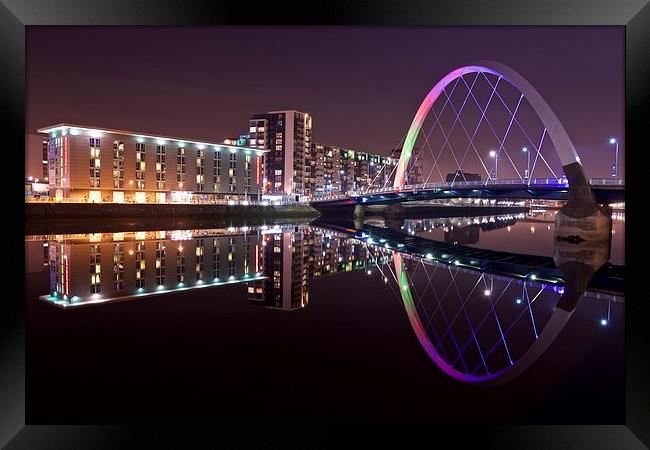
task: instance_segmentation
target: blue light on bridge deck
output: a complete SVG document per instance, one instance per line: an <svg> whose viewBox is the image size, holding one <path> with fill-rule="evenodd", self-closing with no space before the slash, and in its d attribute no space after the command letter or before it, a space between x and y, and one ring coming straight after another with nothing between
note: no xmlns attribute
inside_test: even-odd
<svg viewBox="0 0 650 450"><path fill-rule="evenodd" d="M516 302L517 304L521 304L522 302L522 300L521 299L517 299Z"/></svg>
<svg viewBox="0 0 650 450"><path fill-rule="evenodd" d="M140 293L144 291L144 288L141 287L137 289L137 292Z"/></svg>
<svg viewBox="0 0 650 450"><path fill-rule="evenodd" d="M600 322L600 323L602 326L606 326L608 322L607 321L606 319L602 319Z"/></svg>
<svg viewBox="0 0 650 450"><path fill-rule="evenodd" d="M157 288L159 290L163 289L164 286L161 284L162 285L158 285Z"/></svg>
<svg viewBox="0 0 650 450"><path fill-rule="evenodd" d="M488 289L487 288L484 292L485 297L486 296L490 296L491 295L491 291Z"/></svg>
<svg viewBox="0 0 650 450"><path fill-rule="evenodd" d="M431 253L427 253L426 256L426 258L431 260L432 258L433 260L433 255Z"/></svg>
<svg viewBox="0 0 650 450"><path fill-rule="evenodd" d="M368 275L371 275L372 273L371 269L370 271L369 269L367 272Z"/></svg>
<svg viewBox="0 0 650 450"><path fill-rule="evenodd" d="M229 279L229 280L233 280L236 278L234 276L230 276Z"/></svg>

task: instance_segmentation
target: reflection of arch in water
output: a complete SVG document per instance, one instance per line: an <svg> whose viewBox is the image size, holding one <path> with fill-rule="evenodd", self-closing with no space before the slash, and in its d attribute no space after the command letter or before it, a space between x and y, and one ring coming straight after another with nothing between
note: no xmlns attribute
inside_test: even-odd
<svg viewBox="0 0 650 450"><path fill-rule="evenodd" d="M507 367L497 371L483 375L476 375L458 370L441 356L437 348L428 335L419 315L414 301L401 253L394 251L393 256L399 290L411 325L421 345L431 359L443 372L457 380L464 382L484 384L499 384L513 379L529 368L547 349L565 326L573 312L573 308L566 310L556 307L543 329L534 342L518 360Z"/></svg>

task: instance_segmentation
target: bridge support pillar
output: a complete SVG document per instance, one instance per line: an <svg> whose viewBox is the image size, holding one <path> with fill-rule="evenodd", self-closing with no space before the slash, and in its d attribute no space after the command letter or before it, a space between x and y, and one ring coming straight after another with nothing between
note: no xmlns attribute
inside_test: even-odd
<svg viewBox="0 0 650 450"><path fill-rule="evenodd" d="M565 281L564 292L556 307L557 307L569 312L573 311L579 299L580 299L593 275L609 258L609 254L610 246L608 241L587 241L577 244L564 241L556 241L554 248L554 262L564 276Z"/></svg>
<svg viewBox="0 0 650 450"><path fill-rule="evenodd" d="M582 166L578 163L572 163L563 167L569 183L568 197L567 202L558 212L555 217L555 240L607 241L611 241L612 213L612 208L606 205L599 205L584 174Z"/></svg>
<svg viewBox="0 0 650 450"><path fill-rule="evenodd" d="M358 204L354 206L354 215L353 217L355 229L362 229L364 225L365 215L365 210L363 206Z"/></svg>
<svg viewBox="0 0 650 450"><path fill-rule="evenodd" d="M406 214L406 210L402 204L397 203L389 205L383 210L383 214L385 222L387 227L395 230L401 233L404 223Z"/></svg>

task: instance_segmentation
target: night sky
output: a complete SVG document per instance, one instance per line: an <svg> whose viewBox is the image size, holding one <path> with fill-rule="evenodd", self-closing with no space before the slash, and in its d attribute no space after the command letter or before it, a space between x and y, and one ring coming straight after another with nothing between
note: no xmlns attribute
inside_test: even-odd
<svg viewBox="0 0 650 450"><path fill-rule="evenodd" d="M450 70L478 59L490 59L509 65L527 78L545 98L563 123L582 159L589 176L608 176L613 153L608 137L617 136L620 140L619 176L624 175L624 35L622 27L383 28L379 27L195 27L27 27L27 133L54 123L69 122L217 141L246 132L250 115L278 109L298 109L312 114L314 141L385 154L402 139L422 99L436 82Z"/></svg>

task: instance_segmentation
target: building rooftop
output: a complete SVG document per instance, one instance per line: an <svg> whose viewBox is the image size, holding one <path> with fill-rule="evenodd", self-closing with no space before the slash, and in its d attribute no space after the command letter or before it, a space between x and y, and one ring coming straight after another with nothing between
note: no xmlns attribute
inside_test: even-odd
<svg viewBox="0 0 650 450"><path fill-rule="evenodd" d="M43 133L47 133L55 136L59 134L66 135L69 133L72 135L87 135L93 137L102 137L103 134L118 134L132 136L142 139L152 139L160 142L161 144L165 142L177 142L183 144L193 144L197 146L209 146L233 149L234 150L244 150L253 151L259 154L269 152L269 150L215 142L168 136L134 131L120 130L105 128L101 128L84 125L64 123L39 128L36 132Z"/></svg>

